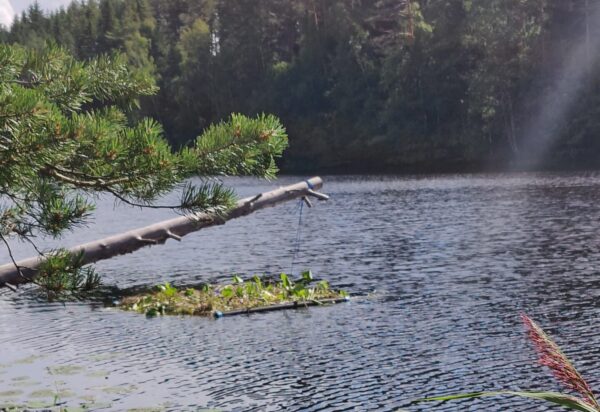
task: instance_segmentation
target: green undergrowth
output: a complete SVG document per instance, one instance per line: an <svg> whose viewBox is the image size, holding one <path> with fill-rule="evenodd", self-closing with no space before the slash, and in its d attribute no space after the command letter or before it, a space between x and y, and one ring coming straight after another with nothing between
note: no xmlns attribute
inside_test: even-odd
<svg viewBox="0 0 600 412"><path fill-rule="evenodd" d="M283 272L277 280L256 276L246 281L235 275L231 284L217 285L205 285L199 288L191 288L179 289L167 283L157 286L153 291L123 298L118 306L123 309L143 313L150 317L161 315L185 315L210 316L217 312L226 312L294 302L318 302L322 300L343 298L347 296L346 292L333 290L325 280L316 281L310 271L305 271L299 279L294 281Z"/></svg>

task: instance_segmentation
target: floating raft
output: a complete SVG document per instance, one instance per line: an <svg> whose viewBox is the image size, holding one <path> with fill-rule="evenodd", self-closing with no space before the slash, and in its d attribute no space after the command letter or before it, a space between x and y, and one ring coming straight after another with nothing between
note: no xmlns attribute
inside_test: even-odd
<svg viewBox="0 0 600 412"><path fill-rule="evenodd" d="M271 277L261 277L255 275L252 279L244 280L236 275L233 279L233 283L221 285L205 285L193 288L176 288L167 282L161 285L155 286L153 290L124 297L114 304L122 309L145 314L149 317L164 315L180 315L205 316L219 318L225 316L230 316L306 307L336 304L349 301L348 294L344 291L331 289L328 282L324 280L315 280L310 271L304 271L299 279L293 281L286 273L281 273L279 282Z"/></svg>
<svg viewBox="0 0 600 412"><path fill-rule="evenodd" d="M219 318L229 316L233 316L246 314L259 313L282 310L304 308L302 307L316 306L329 305L347 302L351 299L347 296L342 298L328 299L324 299L317 301L295 301L287 303L277 304L244 309L235 310L223 312L219 311L215 311L212 315L216 318Z"/></svg>

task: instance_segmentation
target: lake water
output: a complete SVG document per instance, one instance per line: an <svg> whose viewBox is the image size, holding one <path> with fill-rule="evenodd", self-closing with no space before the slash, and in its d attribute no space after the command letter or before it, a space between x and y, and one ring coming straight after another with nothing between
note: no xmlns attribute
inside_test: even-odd
<svg viewBox="0 0 600 412"><path fill-rule="evenodd" d="M306 267L356 296L349 304L218 319L175 317L152 318L87 303L52 304L34 299L29 292L0 291L0 404L53 401L54 395L71 407L90 402L94 411L163 406L166 410L288 411L397 410L466 411L551 410L541 403L511 399L495 399L409 406L410 400L427 395L495 389L560 389L546 370L538 366L518 315L523 311L532 316L552 335L595 388L600 389L600 336L597 319L600 314L600 174L460 175L417 177L325 177L324 191L332 200L304 210L301 246L295 272ZM107 284L124 288L170 281L177 285L230 279L232 273L276 273L290 269L298 223L298 204L293 202L187 236L180 244L174 241L97 264ZM115 206L111 200L100 200L94 224L58 242L70 246L171 217L168 212ZM229 182L244 196L303 179L296 176L269 183L248 179L233 179ZM18 258L31 253L22 245L16 247ZM9 261L5 251L1 252L2 263Z"/></svg>

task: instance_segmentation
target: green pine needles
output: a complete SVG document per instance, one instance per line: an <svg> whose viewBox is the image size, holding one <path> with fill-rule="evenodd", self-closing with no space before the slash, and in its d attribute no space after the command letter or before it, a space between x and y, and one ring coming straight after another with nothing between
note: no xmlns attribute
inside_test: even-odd
<svg viewBox="0 0 600 412"><path fill-rule="evenodd" d="M132 71L122 56L103 56L84 62L77 61L62 48L50 45L35 50L2 44L0 48L0 239L9 248L8 238L18 238L33 244L36 236L56 237L86 223L94 208L93 195L107 193L126 203L138 206L168 208L182 212L214 211L219 214L231 207L236 200L234 192L214 177L230 175L247 175L270 178L277 172L275 161L287 146L287 134L277 118L267 115L251 118L235 114L225 121L210 127L190 145L174 152L163 136L161 125L152 119L131 120L140 97L151 95L158 90L144 71ZM169 205L155 205L156 198L178 188L181 193L180 203ZM194 185L183 182L191 176L201 176L201 184ZM71 266L72 258L63 256L63 268Z"/></svg>
<svg viewBox="0 0 600 412"><path fill-rule="evenodd" d="M82 260L84 254L71 254L68 250L61 249L54 252L40 267L40 275L35 282L45 293L48 300L63 299L82 299L87 297L101 286L101 278L92 266L84 266Z"/></svg>

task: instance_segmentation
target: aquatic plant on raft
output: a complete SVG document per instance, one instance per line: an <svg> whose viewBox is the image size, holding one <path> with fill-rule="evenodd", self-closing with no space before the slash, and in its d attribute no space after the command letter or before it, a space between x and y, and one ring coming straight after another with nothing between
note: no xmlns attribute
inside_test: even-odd
<svg viewBox="0 0 600 412"><path fill-rule="evenodd" d="M153 291L124 298L116 305L122 309L145 314L149 317L164 315L220 316L226 314L249 312L259 308L263 310L275 309L287 304L307 304L334 303L348 299L348 295L345 291L331 289L328 282L324 280L316 280L310 271L304 271L300 278L294 281L287 274L282 273L277 281L263 277L255 276L247 281L236 275L230 284L216 285L204 285L199 288L191 288L179 289L168 283L156 286Z"/></svg>
<svg viewBox="0 0 600 412"><path fill-rule="evenodd" d="M444 401L506 395L542 400L559 405L567 409L586 412L600 412L600 406L589 384L577 370L560 348L543 330L539 325L526 315L521 315L522 319L527 330L529 338L536 349L539 363L549 368L555 378L569 390L575 392L579 396L574 396L561 393L551 392L494 391L490 392L479 392L431 397L417 400L413 403L429 401Z"/></svg>

